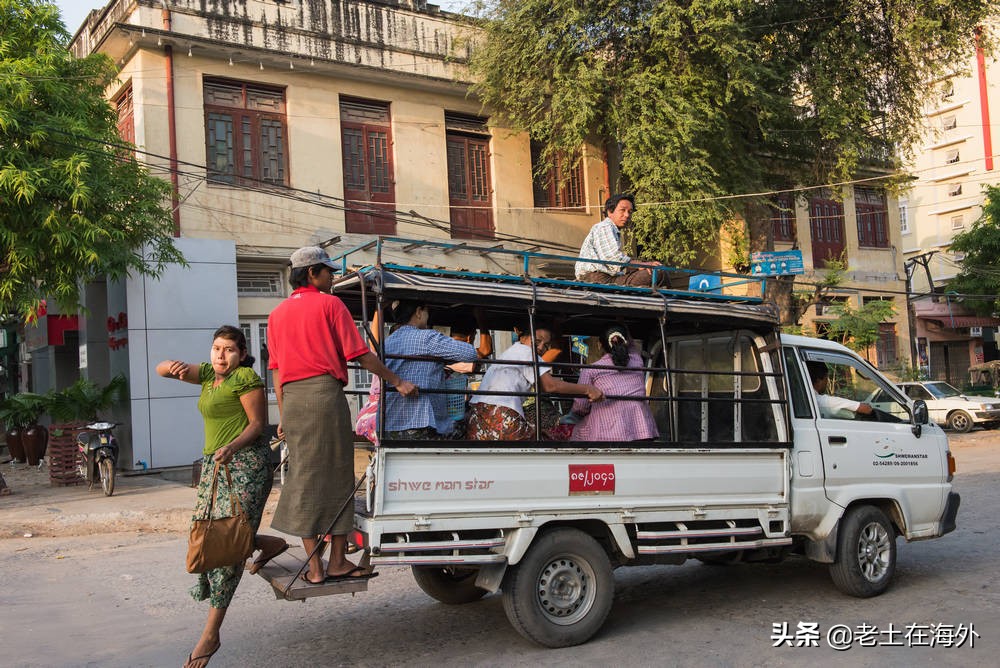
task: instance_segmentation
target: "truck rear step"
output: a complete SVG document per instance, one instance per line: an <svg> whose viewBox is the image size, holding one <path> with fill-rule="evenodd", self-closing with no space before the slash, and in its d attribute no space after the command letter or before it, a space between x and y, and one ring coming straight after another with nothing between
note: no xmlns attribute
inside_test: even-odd
<svg viewBox="0 0 1000 668"><path fill-rule="evenodd" d="M319 584L312 584L296 577L304 563L307 555L300 545L294 546L269 562L257 573L272 585L276 600L304 600L308 598L338 594L350 594L367 591L369 579L348 580ZM367 566L367 553L359 565Z"/></svg>

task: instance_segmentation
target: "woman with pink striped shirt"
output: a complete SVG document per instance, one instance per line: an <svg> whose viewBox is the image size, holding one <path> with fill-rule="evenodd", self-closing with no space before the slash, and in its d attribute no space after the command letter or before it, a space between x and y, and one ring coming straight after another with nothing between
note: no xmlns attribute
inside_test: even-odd
<svg viewBox="0 0 1000 668"><path fill-rule="evenodd" d="M593 403L585 398L578 398L574 401L572 412L583 417L575 427L570 440L575 441L606 441L627 442L655 439L659 434L646 398L644 366L641 356L632 347L627 330L621 326L613 326L607 330L601 338L601 344L606 353L593 365L582 370L578 383L591 384L603 391L607 399L599 403Z"/></svg>

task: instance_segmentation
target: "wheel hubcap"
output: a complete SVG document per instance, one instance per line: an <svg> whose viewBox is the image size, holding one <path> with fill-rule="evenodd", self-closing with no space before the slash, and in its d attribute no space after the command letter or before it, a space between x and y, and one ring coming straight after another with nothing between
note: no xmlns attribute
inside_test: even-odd
<svg viewBox="0 0 1000 668"><path fill-rule="evenodd" d="M877 522L871 522L861 531L858 548L858 562L862 573L867 580L873 582L879 581L887 574L890 562L891 544L891 539L885 528Z"/></svg>
<svg viewBox="0 0 1000 668"><path fill-rule="evenodd" d="M593 605L596 593L593 586L594 574L587 563L570 557L560 557L549 562L539 575L537 591L539 603L544 614L554 623L562 625L572 624L584 617Z"/></svg>

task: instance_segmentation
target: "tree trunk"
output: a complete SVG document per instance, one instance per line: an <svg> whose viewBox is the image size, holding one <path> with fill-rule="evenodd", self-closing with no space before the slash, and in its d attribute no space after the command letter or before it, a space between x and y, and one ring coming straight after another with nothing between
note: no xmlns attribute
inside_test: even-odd
<svg viewBox="0 0 1000 668"><path fill-rule="evenodd" d="M750 252L765 252L774 250L774 244L771 208L764 203L753 203L746 206L744 217L746 222ZM766 286L766 291L763 297L764 301L775 305L779 313L780 322L782 326L798 324L801 314L793 298L793 292L795 279L794 275L768 278Z"/></svg>

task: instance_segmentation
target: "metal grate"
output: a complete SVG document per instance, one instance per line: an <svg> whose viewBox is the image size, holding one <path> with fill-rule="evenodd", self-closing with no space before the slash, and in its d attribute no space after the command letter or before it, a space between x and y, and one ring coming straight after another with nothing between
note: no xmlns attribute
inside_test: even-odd
<svg viewBox="0 0 1000 668"><path fill-rule="evenodd" d="M283 296L281 277L281 272L276 270L243 270L237 269L237 288L239 296Z"/></svg>

